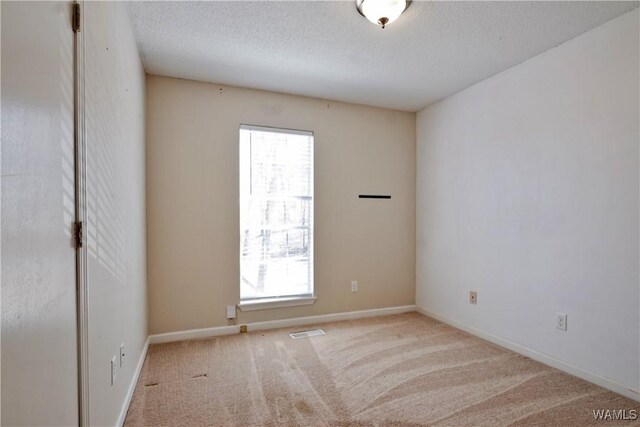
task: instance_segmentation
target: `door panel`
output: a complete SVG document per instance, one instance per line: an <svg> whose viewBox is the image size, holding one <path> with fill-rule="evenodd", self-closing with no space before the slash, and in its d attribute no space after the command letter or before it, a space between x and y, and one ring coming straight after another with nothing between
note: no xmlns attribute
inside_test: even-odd
<svg viewBox="0 0 640 427"><path fill-rule="evenodd" d="M71 228L74 217L74 164L73 33L71 29L71 2L10 2L2 1L1 6L1 132L1 307L2 315L1 396L2 400L1 417L2 425L78 425L75 250L72 243Z"/></svg>

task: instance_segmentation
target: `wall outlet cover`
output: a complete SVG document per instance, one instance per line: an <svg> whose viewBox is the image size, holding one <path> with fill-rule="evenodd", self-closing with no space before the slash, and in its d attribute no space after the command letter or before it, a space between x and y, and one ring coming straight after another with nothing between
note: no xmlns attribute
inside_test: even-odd
<svg viewBox="0 0 640 427"><path fill-rule="evenodd" d="M123 342L120 346L119 363L120 361L119 366L122 368L124 366L125 352L125 346Z"/></svg>
<svg viewBox="0 0 640 427"><path fill-rule="evenodd" d="M475 291L470 291L469 296L469 300L470 304L477 304L477 292Z"/></svg>
<svg viewBox="0 0 640 427"><path fill-rule="evenodd" d="M116 377L116 370L117 364L116 366L117 361L116 360L116 356L114 355L111 360L110 362L111 374L111 386L113 386L115 385Z"/></svg>
<svg viewBox="0 0 640 427"><path fill-rule="evenodd" d="M234 305L228 305L227 308L227 319L235 319L236 317L236 306Z"/></svg>
<svg viewBox="0 0 640 427"><path fill-rule="evenodd" d="M356 281L352 281L351 284L351 292L358 292L358 282Z"/></svg>
<svg viewBox="0 0 640 427"><path fill-rule="evenodd" d="M567 314L563 313L556 313L556 328L565 331L567 330Z"/></svg>

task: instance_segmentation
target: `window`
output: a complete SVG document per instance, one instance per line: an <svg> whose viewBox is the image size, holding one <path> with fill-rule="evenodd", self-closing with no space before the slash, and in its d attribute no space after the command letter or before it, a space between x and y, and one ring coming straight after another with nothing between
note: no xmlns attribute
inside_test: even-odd
<svg viewBox="0 0 640 427"><path fill-rule="evenodd" d="M314 138L311 132L241 125L240 130L240 289L241 305L281 300L309 299L313 297L313 147Z"/></svg>

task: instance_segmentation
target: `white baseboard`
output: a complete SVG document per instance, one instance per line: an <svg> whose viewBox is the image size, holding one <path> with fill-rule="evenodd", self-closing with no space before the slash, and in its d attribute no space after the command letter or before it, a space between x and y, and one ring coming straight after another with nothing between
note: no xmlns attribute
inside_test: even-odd
<svg viewBox="0 0 640 427"><path fill-rule="evenodd" d="M133 396L134 391L141 373L142 369L148 350L150 343L149 337L148 336L141 353L132 379L129 386L125 400L123 403L118 419L117 426L122 427L124 424L129 406Z"/></svg>
<svg viewBox="0 0 640 427"><path fill-rule="evenodd" d="M318 315L270 321L258 322L248 324L249 331L254 330L261 330L281 328L330 322L388 315L405 313L416 311L417 307L414 305L408 305L406 306L400 306L376 309Z"/></svg>
<svg viewBox="0 0 640 427"><path fill-rule="evenodd" d="M415 305L393 307L319 315L278 320L249 323L247 325L249 331L253 331L298 326L321 323L362 318L404 313L416 311ZM225 326L181 331L154 335L149 335L149 343L154 344L186 340L191 339L198 339L239 333L239 325Z"/></svg>
<svg viewBox="0 0 640 427"><path fill-rule="evenodd" d="M149 340L150 344L155 344L172 342L193 339L199 339L225 335L230 335L239 333L239 326L235 325L231 326L224 326L207 328L186 330L152 335L149 336Z"/></svg>
<svg viewBox="0 0 640 427"><path fill-rule="evenodd" d="M432 318L469 333L480 338L528 357L539 362L585 380L634 400L640 401L640 391L632 389L615 381L577 367L570 363L546 354L541 353L529 348L481 330L458 322L425 309L418 307L415 310L424 315Z"/></svg>

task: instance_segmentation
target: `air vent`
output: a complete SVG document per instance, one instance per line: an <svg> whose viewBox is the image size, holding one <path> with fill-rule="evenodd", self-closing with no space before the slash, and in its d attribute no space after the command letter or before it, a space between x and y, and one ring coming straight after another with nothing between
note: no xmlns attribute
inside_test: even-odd
<svg viewBox="0 0 640 427"><path fill-rule="evenodd" d="M309 337L325 335L325 334L324 330L320 329L317 329L313 330L299 332L289 334L292 339L308 338Z"/></svg>

